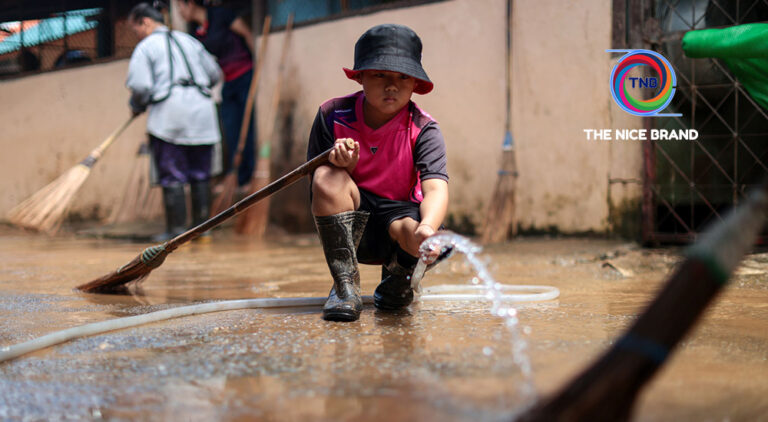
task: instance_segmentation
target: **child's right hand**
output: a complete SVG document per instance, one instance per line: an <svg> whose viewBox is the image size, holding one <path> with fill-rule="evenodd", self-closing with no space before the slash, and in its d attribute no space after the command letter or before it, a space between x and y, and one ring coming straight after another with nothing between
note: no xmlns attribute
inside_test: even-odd
<svg viewBox="0 0 768 422"><path fill-rule="evenodd" d="M341 138L336 140L333 149L330 154L329 161L335 166L346 169L350 173L353 171L359 159L360 146L358 142L354 142L354 148L349 150L347 143L348 138Z"/></svg>

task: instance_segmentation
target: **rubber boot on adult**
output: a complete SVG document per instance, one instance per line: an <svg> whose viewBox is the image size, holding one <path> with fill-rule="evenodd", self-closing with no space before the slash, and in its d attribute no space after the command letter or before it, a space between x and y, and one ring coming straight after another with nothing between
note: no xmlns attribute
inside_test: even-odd
<svg viewBox="0 0 768 422"><path fill-rule="evenodd" d="M196 227L209 219L211 211L211 190L209 180L205 180L203 181L195 181L190 184L190 189L192 212L192 227ZM210 241L210 232L205 232L198 237L198 241Z"/></svg>
<svg viewBox="0 0 768 422"><path fill-rule="evenodd" d="M158 242L165 242L186 231L186 221L187 217L186 204L186 198L183 184L167 186L162 187L163 195L163 201L165 210L166 224L166 231L153 237L153 241Z"/></svg>
<svg viewBox="0 0 768 422"><path fill-rule="evenodd" d="M330 321L354 321L358 319L362 310L362 302L360 286L360 277L356 252L368 218L368 212L350 211L328 216L316 216L315 221L326 259L333 281L333 285L328 298L323 308L323 319Z"/></svg>

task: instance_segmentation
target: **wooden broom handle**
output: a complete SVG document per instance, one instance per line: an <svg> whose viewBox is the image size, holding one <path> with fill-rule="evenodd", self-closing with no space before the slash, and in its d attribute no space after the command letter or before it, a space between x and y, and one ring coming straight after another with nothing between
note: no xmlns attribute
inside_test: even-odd
<svg viewBox="0 0 768 422"><path fill-rule="evenodd" d="M133 115L127 120L119 127L105 140L86 157L81 163L82 164L88 167L92 167L95 162L100 158L103 153L117 138L130 124L136 117L136 115Z"/></svg>
<svg viewBox="0 0 768 422"><path fill-rule="evenodd" d="M203 233L217 226L232 217L242 212L259 201L293 184L305 176L310 174L319 167L329 163L329 157L334 148L332 147L324 152L256 192L250 195L208 220L167 242L165 249L169 252L173 251L179 246L197 237ZM354 150L354 141L348 137L345 141L347 149Z"/></svg>
<svg viewBox="0 0 768 422"><path fill-rule="evenodd" d="M233 159L232 168L235 169L240 165L247 135L249 130L249 126L253 115L254 104L264 60L266 56L267 45L271 24L271 16L267 15L264 20L263 25L262 36L260 46L257 52L257 59L256 69L250 85L245 108L238 139L237 149Z"/></svg>
<svg viewBox="0 0 768 422"><path fill-rule="evenodd" d="M269 119L269 129L265 131L267 138L262 148L266 148L267 151L271 151L271 146L273 141L281 96L281 90L285 69L285 64L290 44L294 19L294 14L290 13L287 19L285 30L285 35L278 67L277 77L275 82ZM270 170L270 168L257 170L267 172L267 177Z"/></svg>

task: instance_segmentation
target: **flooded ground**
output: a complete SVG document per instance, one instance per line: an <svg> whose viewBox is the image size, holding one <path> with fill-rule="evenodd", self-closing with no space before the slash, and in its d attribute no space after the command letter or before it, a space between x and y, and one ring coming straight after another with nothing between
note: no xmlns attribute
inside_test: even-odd
<svg viewBox="0 0 768 422"><path fill-rule="evenodd" d="M398 314L382 313L367 305L358 323L323 322L319 308L229 311L182 318L75 340L0 364L0 420L322 420L505 421L533 400L526 392L526 380L514 359L511 335L500 318L490 315L487 304L424 302ZM110 272L135 257L146 245L83 238L34 236L0 227L0 347L22 342L54 331L78 325L206 301L243 298L325 296L331 285L321 249L314 236L287 237L258 244L217 232L210 244L192 244L173 253L144 283L141 293L133 296L90 295L74 292L72 287ZM532 367L532 386L539 397L554 390L605 350L653 296L677 260L677 250L643 250L632 244L605 240L527 238L486 250L493 275L501 283L551 285L562 290L558 300L519 306L520 329ZM768 255L751 255L732 283L645 391L636 408L635 421L767 420L768 411ZM422 285L467 283L473 274L458 256L426 275ZM363 294L372 294L380 269L362 266Z"/></svg>

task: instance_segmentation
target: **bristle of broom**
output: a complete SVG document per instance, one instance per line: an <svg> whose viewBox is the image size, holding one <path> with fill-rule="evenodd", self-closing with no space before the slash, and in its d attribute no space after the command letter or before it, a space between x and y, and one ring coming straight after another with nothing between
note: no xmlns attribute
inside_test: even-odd
<svg viewBox="0 0 768 422"><path fill-rule="evenodd" d="M515 236L517 231L517 225L515 217L515 196L517 172L514 149L508 149L503 151L502 158L502 168L499 172L498 177L488 211L484 223L481 234L481 243L486 244L497 243L506 241L509 236Z"/></svg>
<svg viewBox="0 0 768 422"><path fill-rule="evenodd" d="M78 164L58 178L9 211L7 217L10 222L18 226L51 234L55 234L58 230L75 195L87 178L91 170L87 165Z"/></svg>
<svg viewBox="0 0 768 422"><path fill-rule="evenodd" d="M229 207L234 203L235 192L237 188L237 178L235 172L233 171L226 175L222 183L220 184L221 188L221 192L215 198L211 207L211 216L215 216Z"/></svg>
<svg viewBox="0 0 768 422"><path fill-rule="evenodd" d="M113 209L107 220L110 224L133 222L139 219L145 220L155 218L161 210L158 198L158 192L153 191L149 178L149 153L146 144L142 144L137 154L137 159L129 176L124 191L125 192L120 201Z"/></svg>
<svg viewBox="0 0 768 422"><path fill-rule="evenodd" d="M266 230L269 211L269 197L253 205L238 216L235 225L235 230L237 234L253 236L258 239L262 238ZM268 178L264 177L255 177L251 179L250 192L257 192L269 184ZM260 162L259 165L265 165Z"/></svg>
<svg viewBox="0 0 768 422"><path fill-rule="evenodd" d="M144 279L156 268L162 264L169 253L165 248L165 244L151 247L146 249L129 263L106 275L76 287L76 289L87 293L111 293L120 292L126 290L129 283L138 284Z"/></svg>

